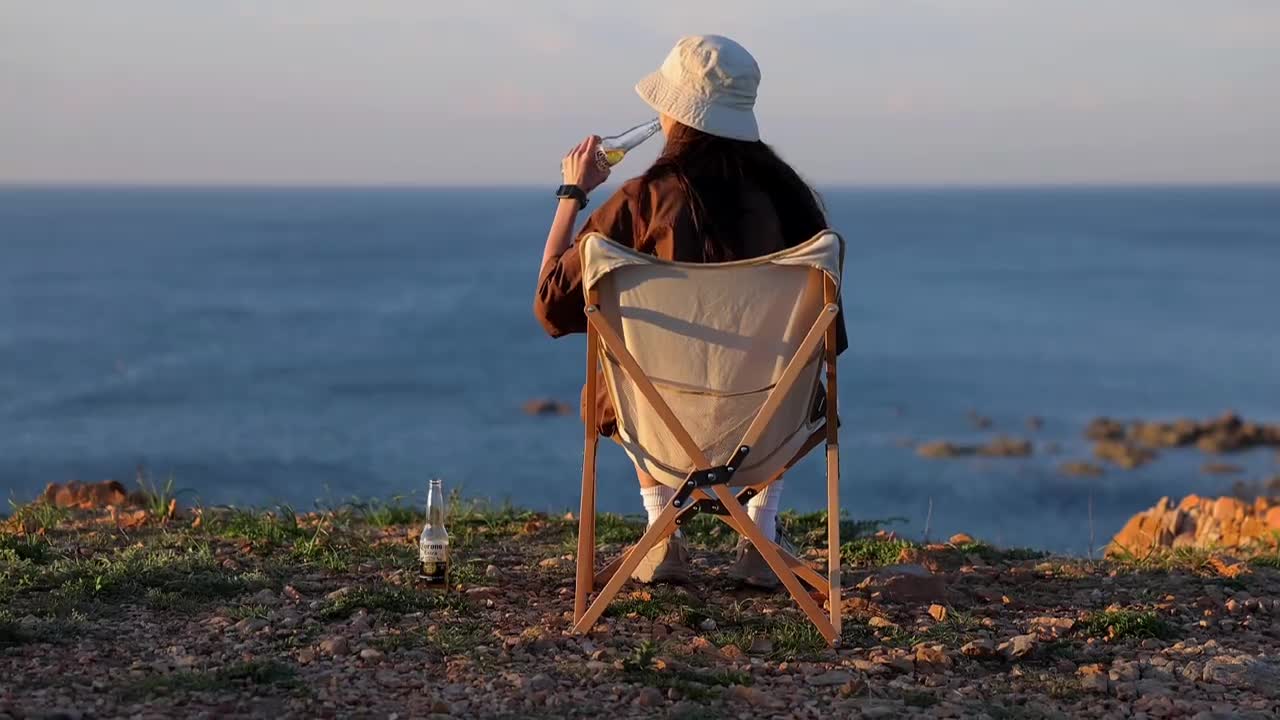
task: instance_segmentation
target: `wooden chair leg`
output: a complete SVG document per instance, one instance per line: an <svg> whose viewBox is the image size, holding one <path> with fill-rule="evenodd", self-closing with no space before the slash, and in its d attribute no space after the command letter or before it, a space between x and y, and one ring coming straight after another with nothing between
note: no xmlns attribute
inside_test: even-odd
<svg viewBox="0 0 1280 720"><path fill-rule="evenodd" d="M759 529L749 517L730 489L723 486L714 486L710 488L740 527L746 538L754 545L800 607L827 641L834 646L838 638L829 620L779 554L773 543L764 538Z"/></svg>
<svg viewBox="0 0 1280 720"><path fill-rule="evenodd" d="M602 568L595 573L594 578L594 584L595 588L600 588L611 579L618 569L635 546L633 544L625 549Z"/></svg>
<svg viewBox="0 0 1280 720"><path fill-rule="evenodd" d="M842 633L841 566L839 480L839 462L838 445L831 444L827 448L828 502L828 572L829 590L827 594L830 621L838 638Z"/></svg>
<svg viewBox="0 0 1280 720"><path fill-rule="evenodd" d="M588 596L594 589L596 485L595 438L587 442L584 461L582 489L580 507L578 547L576 557L577 564L574 612L575 620L580 619L586 610Z"/></svg>
<svg viewBox="0 0 1280 720"><path fill-rule="evenodd" d="M669 502L666 507L637 543L626 555L619 567L582 616L576 619L573 631L577 633L585 633L593 626L643 558L658 542L675 532L677 528L674 521L680 510Z"/></svg>
<svg viewBox="0 0 1280 720"><path fill-rule="evenodd" d="M775 543L772 543L775 549L788 567L794 571L799 578L814 590L826 595L828 591L828 580L815 570L805 561L792 555ZM745 537L745 533L733 518L726 516L717 516L737 533Z"/></svg>

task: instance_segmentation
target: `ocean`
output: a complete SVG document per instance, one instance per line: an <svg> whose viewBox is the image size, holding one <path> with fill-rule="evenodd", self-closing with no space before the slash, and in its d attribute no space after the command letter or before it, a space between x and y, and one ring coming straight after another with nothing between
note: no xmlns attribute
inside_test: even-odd
<svg viewBox="0 0 1280 720"><path fill-rule="evenodd" d="M0 494L26 502L51 481L119 479L130 485L138 465L182 489L184 503L314 506L358 498L402 496L419 503L432 476L468 495L555 512L576 509L582 454L578 417L531 417L520 410L527 399L552 398L576 405L583 372L582 336L550 341L531 317L531 299L553 202L549 191L521 189L8 189L0 190ZM1275 450L1229 457L1247 471L1237 478L1201 474L1206 457L1193 450L1169 451L1147 467L1093 478L1065 477L1057 466L1090 455L1081 430L1091 418L1209 418L1231 408L1250 419L1280 422L1280 187L1032 189L829 189L823 193L834 225L849 241L844 298L851 348L841 359L843 505L854 519L900 519L891 527L912 538L963 532L1000 544L1084 554L1092 532L1100 545L1131 515L1166 495L1228 493L1236 479L1258 480L1280 472ZM1002 433L1034 440L1037 452L1026 459L921 460L906 444L930 440L977 441ZM600 504L603 511L640 512L635 480L621 451L602 443ZM817 454L789 475L783 507L818 509L825 494ZM973 411L993 420L991 430L977 429L966 416ZM1044 419L1038 432L1026 426L1031 415Z"/></svg>

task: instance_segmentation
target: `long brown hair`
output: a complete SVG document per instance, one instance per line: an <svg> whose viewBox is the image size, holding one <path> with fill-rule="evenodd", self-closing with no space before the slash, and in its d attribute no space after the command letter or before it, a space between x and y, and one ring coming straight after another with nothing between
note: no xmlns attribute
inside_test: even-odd
<svg viewBox="0 0 1280 720"><path fill-rule="evenodd" d="M735 140L712 135L676 122L669 132L664 151L642 178L643 186L664 177L673 177L685 194L694 229L703 240L703 262L721 262L745 258L743 219L745 215L743 204L749 190L759 190L769 198L778 217L785 246L791 246L803 242L828 226L820 196L764 142ZM639 195L647 199L647 191Z"/></svg>

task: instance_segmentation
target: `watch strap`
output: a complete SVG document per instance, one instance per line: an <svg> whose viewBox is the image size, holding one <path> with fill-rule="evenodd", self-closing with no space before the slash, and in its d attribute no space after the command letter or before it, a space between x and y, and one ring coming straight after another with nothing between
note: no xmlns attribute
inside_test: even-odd
<svg viewBox="0 0 1280 720"><path fill-rule="evenodd" d="M571 198L576 200L579 205L579 209L585 208L588 203L588 199L586 193L578 185L561 185L557 190L556 197L561 198Z"/></svg>

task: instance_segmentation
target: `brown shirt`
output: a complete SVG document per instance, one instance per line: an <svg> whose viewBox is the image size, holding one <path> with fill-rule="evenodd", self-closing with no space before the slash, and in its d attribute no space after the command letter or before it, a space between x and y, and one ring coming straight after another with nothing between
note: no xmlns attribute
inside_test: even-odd
<svg viewBox="0 0 1280 720"><path fill-rule="evenodd" d="M695 230L685 196L675 179L667 177L654 180L646 188L639 178L629 180L591 215L578 235L579 239L591 232L597 232L617 242L662 259L689 262L704 261L702 240ZM581 261L576 243L562 254L549 259L541 269L534 304L534 314L552 338L586 331ZM749 192L743 204L747 216L740 226L748 233L743 239L749 257L766 255L806 241L812 237L783 238L777 214L768 196L757 190ZM607 392L602 383L596 398L600 433L610 437L616 429L616 418ZM848 346L842 315L837 321L839 353Z"/></svg>

